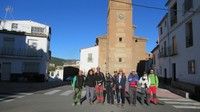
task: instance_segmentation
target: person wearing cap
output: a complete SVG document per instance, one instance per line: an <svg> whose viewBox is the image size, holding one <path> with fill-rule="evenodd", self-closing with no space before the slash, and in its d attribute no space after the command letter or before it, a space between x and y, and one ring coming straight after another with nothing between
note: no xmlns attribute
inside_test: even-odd
<svg viewBox="0 0 200 112"><path fill-rule="evenodd" d="M153 72L155 71L151 69L150 72L150 74L148 76L148 81L150 82L149 93L151 98L149 100L155 104L159 103L158 102L157 96L156 95L159 82L157 75ZM153 94L153 98L152 96Z"/></svg>
<svg viewBox="0 0 200 112"><path fill-rule="evenodd" d="M121 101L121 106L124 106L125 102L125 94L126 82L126 78L125 74L124 74L122 69L120 69L118 75L116 79L116 90L117 102L118 106Z"/></svg>
<svg viewBox="0 0 200 112"><path fill-rule="evenodd" d="M131 104L135 106L136 105L137 93L137 84L139 80L139 76L137 74L135 70L133 70L129 75L128 77L129 87L130 103Z"/></svg>
<svg viewBox="0 0 200 112"><path fill-rule="evenodd" d="M149 99L148 101L149 97L147 91L150 85L150 81L148 81L148 78L147 73L144 73L142 77L140 78L139 82L138 82L141 88L141 104L143 105L145 101L145 95L146 97L146 101L147 105L149 105L149 101L148 103Z"/></svg>

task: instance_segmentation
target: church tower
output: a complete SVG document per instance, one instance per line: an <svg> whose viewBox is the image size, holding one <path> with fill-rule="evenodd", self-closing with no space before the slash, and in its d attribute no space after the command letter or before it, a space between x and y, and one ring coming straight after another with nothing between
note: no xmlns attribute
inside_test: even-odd
<svg viewBox="0 0 200 112"><path fill-rule="evenodd" d="M103 72L108 72L112 74L114 70L115 71L121 69L123 69L125 73L128 73L137 68L137 63L141 60L143 60L147 58L147 53L145 52L146 40L147 39L140 38L134 35L134 32L135 28L133 24L132 17L132 0L108 0L108 11L107 22L108 26L107 30L107 34L98 38L97 39L97 44L99 47L99 65L101 68Z"/></svg>

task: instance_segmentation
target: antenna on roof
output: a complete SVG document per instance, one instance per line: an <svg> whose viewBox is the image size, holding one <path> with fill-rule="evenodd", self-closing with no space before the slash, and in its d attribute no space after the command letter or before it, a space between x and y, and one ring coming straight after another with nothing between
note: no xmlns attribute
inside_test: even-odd
<svg viewBox="0 0 200 112"><path fill-rule="evenodd" d="M13 11L13 7L9 6L8 5L5 9L5 12L4 21L7 17L9 13L12 19L13 19L12 13Z"/></svg>

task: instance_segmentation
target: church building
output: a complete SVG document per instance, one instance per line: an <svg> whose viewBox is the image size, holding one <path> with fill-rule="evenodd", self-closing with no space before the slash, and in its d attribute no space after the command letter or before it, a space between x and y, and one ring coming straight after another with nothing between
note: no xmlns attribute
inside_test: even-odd
<svg viewBox="0 0 200 112"><path fill-rule="evenodd" d="M132 13L133 9L132 8L132 0L108 0L108 10L107 23L108 23L107 34L97 37L96 42L96 46L94 47L98 46L98 56L92 57L93 58L98 58L98 64L95 65L97 66L91 66L91 68L98 66L100 67L102 72L108 72L112 74L113 74L114 71L119 71L117 70L121 69L127 74L133 70L137 70L137 64L138 64L140 60L145 60L148 58L148 54L146 51L146 44L147 40L144 38L135 35L135 25L133 24ZM87 53L90 54L90 62L87 62L90 63L91 61L91 55L93 51ZM84 67L81 67L82 66L81 64L79 69L84 69ZM80 60L80 64L82 61L84 60ZM86 55L85 55L86 58L88 56ZM83 64L87 65L87 63Z"/></svg>

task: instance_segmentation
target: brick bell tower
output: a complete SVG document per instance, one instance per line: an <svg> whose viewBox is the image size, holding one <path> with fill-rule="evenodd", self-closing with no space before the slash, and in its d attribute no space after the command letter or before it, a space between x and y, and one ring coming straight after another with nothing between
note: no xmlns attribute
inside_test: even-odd
<svg viewBox="0 0 200 112"><path fill-rule="evenodd" d="M102 69L103 72L108 72L112 74L115 70L123 69L123 70L127 75L130 71L135 70L136 70L137 67L137 63L141 60L145 59L147 57L147 53L145 51L146 39L137 38L134 36L134 32L135 28L132 21L132 0L108 0L108 4L107 29L107 35L101 37L96 40L98 40L97 44L99 45L99 65Z"/></svg>

